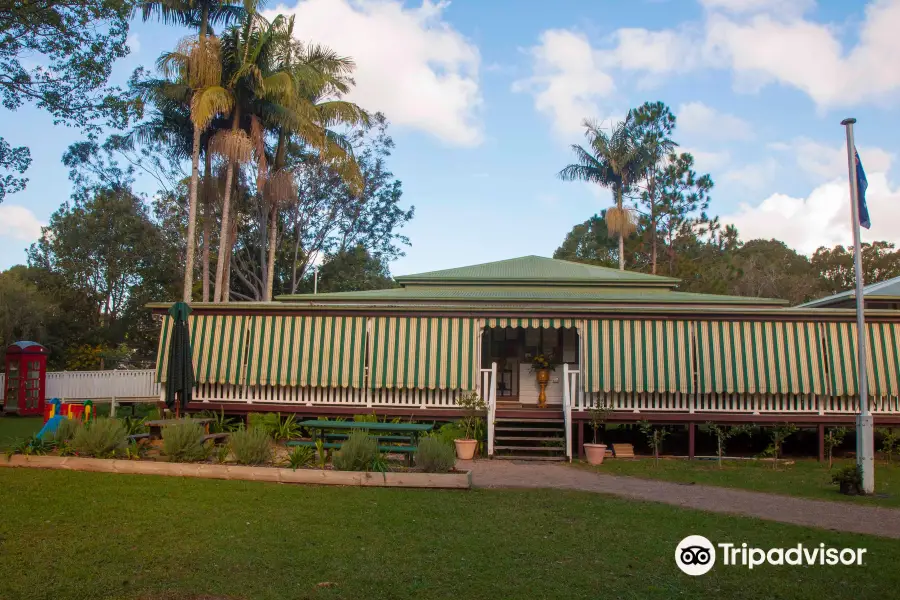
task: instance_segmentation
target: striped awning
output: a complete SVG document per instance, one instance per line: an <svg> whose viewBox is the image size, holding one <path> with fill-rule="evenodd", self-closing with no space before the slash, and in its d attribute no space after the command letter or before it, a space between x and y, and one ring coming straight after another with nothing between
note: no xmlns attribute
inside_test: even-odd
<svg viewBox="0 0 900 600"><path fill-rule="evenodd" d="M372 389L387 388L416 389L475 389L477 376L477 320L464 318L392 317L377 317L372 319L372 328L370 333L369 360L370 385Z"/></svg>
<svg viewBox="0 0 900 600"><path fill-rule="evenodd" d="M364 387L366 317L334 316L280 316L257 315L249 317L248 338L247 384L252 385L282 385L308 387Z"/></svg>
<svg viewBox="0 0 900 600"><path fill-rule="evenodd" d="M820 342L818 324L810 322L760 322L716 321L697 323L698 372L700 391L704 393L764 393L823 394L826 389L823 350Z"/></svg>
<svg viewBox="0 0 900 600"><path fill-rule="evenodd" d="M571 328L576 326L576 321L573 319L540 319L518 318L493 318L482 320L481 326L507 328L505 327L518 328Z"/></svg>
<svg viewBox="0 0 900 600"><path fill-rule="evenodd" d="M194 370L195 383L239 384L243 382L243 351L246 338L246 328L249 317L241 315L193 315L188 316L188 329L190 336ZM173 322L171 316L166 316L162 324L157 359L157 380L165 383L168 361L168 348Z"/></svg>
<svg viewBox="0 0 900 600"><path fill-rule="evenodd" d="M875 397L900 395L900 386L898 386L898 369L900 333L898 324L888 323L867 323L867 376L869 393ZM823 326L825 330L825 341L828 357L829 380L833 396L854 396L858 394L857 365L857 327L855 323L828 323Z"/></svg>
<svg viewBox="0 0 900 600"><path fill-rule="evenodd" d="M582 354L585 372L584 385L585 392L677 392L690 393L693 388L691 364L692 350L692 340L691 323L686 321L612 320L586 320L584 324Z"/></svg>

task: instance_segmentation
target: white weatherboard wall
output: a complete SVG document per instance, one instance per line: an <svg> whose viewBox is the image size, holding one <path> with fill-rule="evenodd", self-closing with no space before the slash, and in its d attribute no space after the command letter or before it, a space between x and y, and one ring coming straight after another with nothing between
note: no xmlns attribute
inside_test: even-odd
<svg viewBox="0 0 900 600"><path fill-rule="evenodd" d="M127 399L136 398L159 399L159 386L155 380L155 369L139 370L82 371L72 372L47 372L45 397L76 400Z"/></svg>

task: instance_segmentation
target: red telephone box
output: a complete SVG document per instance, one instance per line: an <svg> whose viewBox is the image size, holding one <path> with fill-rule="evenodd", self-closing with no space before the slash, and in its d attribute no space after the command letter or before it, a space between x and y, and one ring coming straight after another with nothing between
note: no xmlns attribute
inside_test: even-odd
<svg viewBox="0 0 900 600"><path fill-rule="evenodd" d="M16 413L20 415L38 415L43 414L45 398L46 362L49 351L37 342L21 341L8 346L6 350L4 411Z"/></svg>

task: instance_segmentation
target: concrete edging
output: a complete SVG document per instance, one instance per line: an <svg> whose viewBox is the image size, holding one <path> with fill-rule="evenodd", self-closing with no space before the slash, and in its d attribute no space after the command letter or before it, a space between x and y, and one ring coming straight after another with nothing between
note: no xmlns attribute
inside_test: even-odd
<svg viewBox="0 0 900 600"><path fill-rule="evenodd" d="M313 469L301 469L293 470L289 468L189 463L177 463L72 457L14 455L7 460L0 458L0 466L97 472L125 474L158 475L212 479L260 481L283 483L385 487L463 489L472 488L471 470L461 473L402 473L354 472Z"/></svg>

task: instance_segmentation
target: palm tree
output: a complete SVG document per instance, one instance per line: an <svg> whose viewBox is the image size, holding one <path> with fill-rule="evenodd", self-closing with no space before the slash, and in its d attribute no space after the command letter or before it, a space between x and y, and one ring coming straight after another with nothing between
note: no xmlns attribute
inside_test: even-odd
<svg viewBox="0 0 900 600"><path fill-rule="evenodd" d="M240 17L245 9L230 0L153 0L141 2L139 6L145 21L155 15L164 22L199 27L198 39L194 42L182 41L178 50L161 58L160 66L167 71L174 63L195 94L191 101L191 119L193 123L193 134L191 158L192 166L190 183L183 300L188 303L192 300L196 223L201 135L217 111L225 109L225 98L217 89L221 73L218 41L208 33L210 23L225 23Z"/></svg>
<svg viewBox="0 0 900 600"><path fill-rule="evenodd" d="M352 86L350 75L355 67L352 60L338 55L324 46L302 44L293 39L294 18L280 23L283 27L277 38L279 44L275 57L274 71L280 78L287 74L290 78L290 85L285 87L286 92L275 102L265 100L260 103L259 110L276 131L277 139L273 169L265 194L269 214L267 259L264 274L264 301L272 300L275 275L274 266L277 247L277 232L279 210L283 203L296 198L297 191L292 171L285 169L287 147L296 139L304 148L312 150L323 162L333 167L357 194L362 189L362 176L353 155L352 147L345 137L330 128L337 126L352 126L369 123L369 115L357 105L340 99Z"/></svg>
<svg viewBox="0 0 900 600"><path fill-rule="evenodd" d="M231 258L231 242L234 237L231 220L231 195L237 168L249 162L254 150L259 150L259 139L255 145L246 131L253 124L255 104L262 99L280 97L286 94L290 80L277 73L270 73L271 52L276 42L274 38L283 19L280 15L271 25L255 11L255 3L248 1L244 19L240 27L232 27L225 36L223 42L223 65L226 73L224 87L231 98L230 120L231 128L216 135L211 142L212 151L221 156L226 162L226 175L220 231L220 252L217 260L215 286L213 297L214 302L228 302L226 275ZM263 153L258 155L258 164L264 165L264 140L262 140ZM264 185L264 177L257 177L257 185Z"/></svg>
<svg viewBox="0 0 900 600"><path fill-rule="evenodd" d="M616 205L606 211L605 219L609 233L618 235L619 268L623 271L625 267L624 250L624 237L636 229L631 211L625 208L623 198L639 178L642 168L642 158L641 148L636 144L628 124L624 122L617 123L608 135L595 121L585 120L583 123L590 150L576 144L572 145L572 149L576 156L577 162L567 166L558 173L559 178L566 181L580 180L596 183L612 189Z"/></svg>

